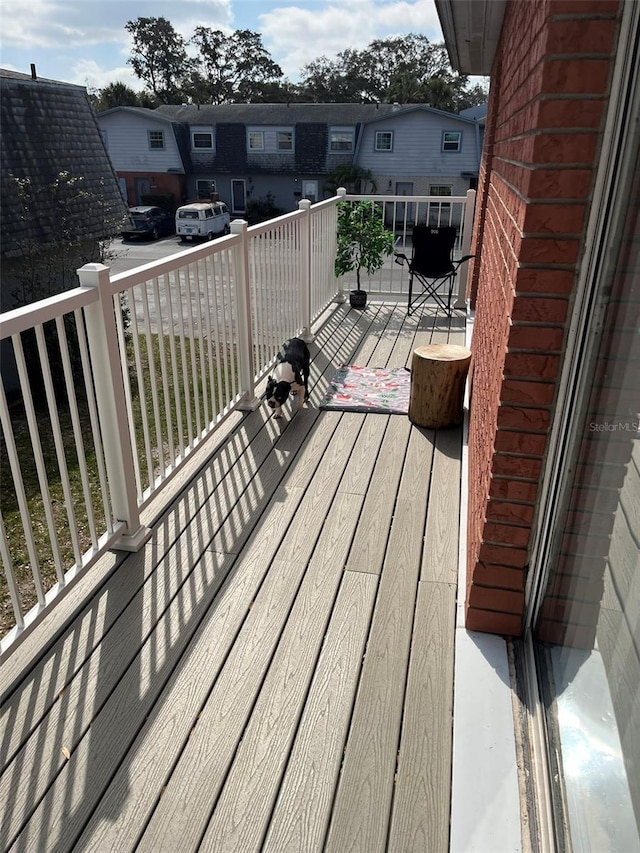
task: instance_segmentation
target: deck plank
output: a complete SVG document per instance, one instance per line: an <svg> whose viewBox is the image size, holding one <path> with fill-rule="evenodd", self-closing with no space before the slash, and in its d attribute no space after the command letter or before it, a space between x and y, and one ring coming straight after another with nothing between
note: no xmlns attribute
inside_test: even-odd
<svg viewBox="0 0 640 853"><path fill-rule="evenodd" d="M260 850L317 658L340 580L350 536L362 499L360 495L337 495L323 529L321 539L306 574L266 679L210 822L199 849L219 853L256 853ZM349 615L356 625L358 636L363 634L362 623L368 624L368 619L357 618L353 608L362 608L362 600L350 596ZM148 850L160 849L155 843ZM362 598L362 588L359 584L357 590Z"/></svg>
<svg viewBox="0 0 640 853"><path fill-rule="evenodd" d="M404 458L410 431L410 425L407 418L395 415L390 417L384 440L380 452L380 459L373 474L347 563L346 569L357 571L364 571L379 574L383 565L384 554L398 486L402 473Z"/></svg>
<svg viewBox="0 0 640 853"><path fill-rule="evenodd" d="M306 704L263 848L263 853L318 853L322 851L341 763L370 619L378 583L377 576L356 572L345 572Z"/></svg>
<svg viewBox="0 0 640 853"><path fill-rule="evenodd" d="M451 771L454 655L450 639L455 627L456 586L452 584L423 582L419 583L397 771L388 846L388 851L444 851L448 849Z"/></svg>
<svg viewBox="0 0 640 853"><path fill-rule="evenodd" d="M421 580L456 583L458 572L458 544L460 501L459 486L460 480L461 432L460 428L453 428L436 431L431 490L429 497L424 552L421 571Z"/></svg>
<svg viewBox="0 0 640 853"><path fill-rule="evenodd" d="M406 459L405 472L398 497L399 511L394 515L359 686L328 834L326 848L327 853L350 851L374 853L385 849L403 707L403 701L424 531L424 516L429 486L429 476L421 476L415 472L430 472L432 443L429 436L413 428ZM409 510L417 503L422 503L422 511L416 514Z"/></svg>

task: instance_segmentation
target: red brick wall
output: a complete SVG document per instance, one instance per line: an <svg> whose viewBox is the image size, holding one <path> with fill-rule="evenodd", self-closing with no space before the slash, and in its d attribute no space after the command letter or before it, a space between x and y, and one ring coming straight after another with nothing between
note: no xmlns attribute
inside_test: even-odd
<svg viewBox="0 0 640 853"><path fill-rule="evenodd" d="M572 293L582 249L617 34L618 0L511 0L506 7L501 39L494 64L476 217L476 249L479 257L470 274L470 294L475 310L469 444L469 494L467 628L511 635L521 634L526 576L538 490L543 469Z"/></svg>
<svg viewBox="0 0 640 853"><path fill-rule="evenodd" d="M168 193L173 194L176 207L180 206L184 201L186 197L186 192L184 188L184 176L180 175L165 173L156 173L138 172L134 173L120 171L116 172L119 178L125 178L127 189L127 200L129 205L133 206L137 205L136 197L135 178L149 178L151 187L150 194L163 194Z"/></svg>

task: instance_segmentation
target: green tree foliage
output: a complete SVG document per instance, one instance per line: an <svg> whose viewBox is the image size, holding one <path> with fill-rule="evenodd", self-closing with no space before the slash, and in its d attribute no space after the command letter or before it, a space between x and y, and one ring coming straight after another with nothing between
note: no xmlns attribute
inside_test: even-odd
<svg viewBox="0 0 640 853"><path fill-rule="evenodd" d="M486 100L486 92L480 87L468 88L468 77L457 75L451 70L444 45L432 43L423 35L409 34L404 36L373 40L363 51L348 49L338 54L334 61L321 57L303 68L301 87L310 102L366 102L428 103L439 109L456 112L466 107Z"/></svg>
<svg viewBox="0 0 640 853"><path fill-rule="evenodd" d="M360 167L354 164L343 164L335 169L328 177L323 186L324 191L330 195L334 195L339 187L343 187L350 193L354 194L377 193L377 185L373 178L371 170Z"/></svg>
<svg viewBox="0 0 640 853"><path fill-rule="evenodd" d="M385 257L393 252L394 234L385 228L380 206L366 200L354 203L344 201L338 204L337 240L337 251L334 269L336 277L355 270L356 274L357 290L361 290L360 272L363 268L370 275L382 267Z"/></svg>
<svg viewBox="0 0 640 853"><path fill-rule="evenodd" d="M183 84L189 69L185 40L175 30L170 22L162 17L141 17L126 23L125 28L132 38L133 44L132 53L128 61L137 77L144 82L147 88L160 103L180 103L184 99Z"/></svg>
<svg viewBox="0 0 640 853"><path fill-rule="evenodd" d="M248 30L238 30L230 34L202 26L197 26L191 39L185 41L165 18L139 18L126 24L126 28L133 38L133 53L128 61L153 100L151 104L139 101L138 105L153 106L159 103L255 103L259 102L366 103L427 103L436 108L453 112L486 101L487 93L483 86L469 86L467 77L458 75L451 70L444 44L430 42L424 35L413 34L374 40L363 50L346 49L333 60L321 55L302 69L302 82L296 85L284 78L282 70L262 44L261 34ZM106 87L104 101L124 98L125 92ZM192 60L187 55L188 45L196 52Z"/></svg>
<svg viewBox="0 0 640 853"><path fill-rule="evenodd" d="M121 106L140 106L140 100L137 92L125 83L116 81L107 85L107 86L90 94L90 99L95 110L99 112Z"/></svg>
<svg viewBox="0 0 640 853"><path fill-rule="evenodd" d="M111 257L110 248L111 239L122 227L122 210L114 208L101 193L86 190L84 177L61 170L50 183L44 185L28 177L10 176L21 206L20 219L31 222L35 209L41 206L50 211L48 218L48 231L43 238L32 236L19 240L14 248L19 252L22 262L13 275L18 283L12 295L16 304L27 304L53 295L78 285L76 269L84 263L107 260ZM86 219L88 209L96 230L103 236L97 241L86 238Z"/></svg>
<svg viewBox="0 0 640 853"><path fill-rule="evenodd" d="M228 35L219 30L198 26L190 42L197 48L197 69L189 77L187 89L193 101L200 103L210 103L219 104L237 102L252 102L261 97L264 88L278 82L283 75L281 68L276 64L262 44L261 35L249 30L238 30Z"/></svg>

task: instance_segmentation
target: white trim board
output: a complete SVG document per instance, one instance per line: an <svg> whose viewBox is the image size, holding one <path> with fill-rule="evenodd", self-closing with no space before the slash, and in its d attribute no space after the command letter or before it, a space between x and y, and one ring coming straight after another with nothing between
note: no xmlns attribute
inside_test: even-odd
<svg viewBox="0 0 640 853"><path fill-rule="evenodd" d="M522 849L520 802L509 667L506 641L501 637L466 630L464 626L464 602L466 594L466 560L468 501L468 391L465 397L465 419L463 431L461 482L460 541L454 679L452 794L450 853L520 853ZM467 313L467 347L471 342L473 314Z"/></svg>

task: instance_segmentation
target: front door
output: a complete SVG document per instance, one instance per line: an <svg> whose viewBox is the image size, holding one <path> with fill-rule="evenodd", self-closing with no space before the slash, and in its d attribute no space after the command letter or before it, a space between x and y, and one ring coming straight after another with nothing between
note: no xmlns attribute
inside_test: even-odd
<svg viewBox="0 0 640 853"><path fill-rule="evenodd" d="M148 196L150 193L150 178L135 178L134 184L135 186L135 201L137 206L143 204L143 196Z"/></svg>
<svg viewBox="0 0 640 853"><path fill-rule="evenodd" d="M232 179L231 183L232 197L232 209L233 213L244 213L246 210L246 192L245 181L242 179Z"/></svg>
<svg viewBox="0 0 640 853"><path fill-rule="evenodd" d="M311 181L313 180L306 181L306 179L303 183L303 198L308 199L311 203L315 203L318 199L318 181Z"/></svg>
<svg viewBox="0 0 640 853"><path fill-rule="evenodd" d="M408 224L413 224L414 216L414 203L405 204L401 202L396 204L395 217L396 223L400 224L404 227ZM413 195L413 182L396 182L396 196L409 196Z"/></svg>

